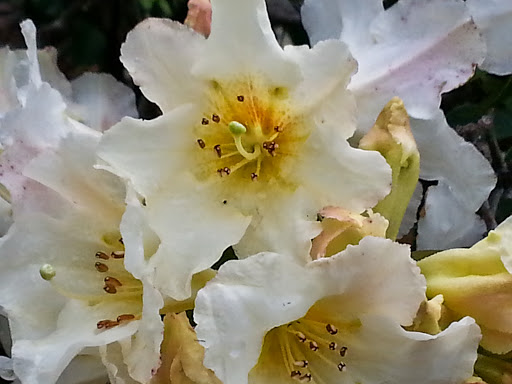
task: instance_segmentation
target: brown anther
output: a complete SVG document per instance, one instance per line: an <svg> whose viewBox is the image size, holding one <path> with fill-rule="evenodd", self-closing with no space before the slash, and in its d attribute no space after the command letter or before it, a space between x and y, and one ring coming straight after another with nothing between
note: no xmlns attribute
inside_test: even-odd
<svg viewBox="0 0 512 384"><path fill-rule="evenodd" d="M218 115L214 114L212 115L212 119L215 123L219 123L220 121L220 117Z"/></svg>
<svg viewBox="0 0 512 384"><path fill-rule="evenodd" d="M279 144L278 143L274 143L273 141L273 148L274 150L279 148Z"/></svg>
<svg viewBox="0 0 512 384"><path fill-rule="evenodd" d="M205 140L199 139L197 139L197 142L200 148L203 149L204 149L206 145L204 141Z"/></svg>
<svg viewBox="0 0 512 384"><path fill-rule="evenodd" d="M96 262L95 265L96 270L99 272L104 273L102 272L107 272L109 269L107 265L100 262Z"/></svg>
<svg viewBox="0 0 512 384"><path fill-rule="evenodd" d="M304 375L299 378L299 381L302 382L309 382L313 379L312 378L311 374L308 373Z"/></svg>
<svg viewBox="0 0 512 384"><path fill-rule="evenodd" d="M243 102L244 100L244 96L243 95L239 95L238 97L237 95L237 99L239 102Z"/></svg>
<svg viewBox="0 0 512 384"><path fill-rule="evenodd" d="M332 335L334 335L338 333L338 329L333 325L331 324L327 324L326 327L327 332L328 332Z"/></svg>
<svg viewBox="0 0 512 384"><path fill-rule="evenodd" d="M279 126L275 126L274 129L275 132L283 132L283 128Z"/></svg>
<svg viewBox="0 0 512 384"><path fill-rule="evenodd" d="M111 254L112 257L116 259L119 259L124 258L125 254L125 252L123 251L113 251Z"/></svg>
<svg viewBox="0 0 512 384"><path fill-rule="evenodd" d="M337 347L337 343L335 342L331 342L329 345L329 349L334 351L334 349L335 351Z"/></svg>
<svg viewBox="0 0 512 384"><path fill-rule="evenodd" d="M318 344L314 341L311 340L309 343L309 348L313 351L317 351L319 349Z"/></svg>
<svg viewBox="0 0 512 384"><path fill-rule="evenodd" d="M346 364L345 364L342 362L340 362L337 366L338 370L341 372L345 371L346 369Z"/></svg>
<svg viewBox="0 0 512 384"><path fill-rule="evenodd" d="M223 171L226 175L230 175L231 171L230 168L226 167L223 169Z"/></svg>
<svg viewBox="0 0 512 384"><path fill-rule="evenodd" d="M346 352L348 348L344 346L344 347L341 348L339 354L340 352L340 356L342 357L345 357L346 353Z"/></svg>
<svg viewBox="0 0 512 384"><path fill-rule="evenodd" d="M115 326L119 325L119 323L115 321L109 320L102 320L97 323L97 329L109 329Z"/></svg>
<svg viewBox="0 0 512 384"><path fill-rule="evenodd" d="M209 124L209 120L207 118L203 118L201 122L202 125L207 125Z"/></svg>
<svg viewBox="0 0 512 384"><path fill-rule="evenodd" d="M296 335L299 340L299 341L304 343L307 339L305 335L301 332L297 332Z"/></svg>
<svg viewBox="0 0 512 384"><path fill-rule="evenodd" d="M106 253L102 252L97 252L95 255L96 258L99 258L104 260L108 260L110 258Z"/></svg>
<svg viewBox="0 0 512 384"><path fill-rule="evenodd" d="M306 368L308 365L308 361L306 360L298 360L300 361L296 361L292 364L295 366L302 367L302 368Z"/></svg>
<svg viewBox="0 0 512 384"><path fill-rule="evenodd" d="M106 293L112 294L116 294L117 292L117 290L115 286L106 284L103 288Z"/></svg>
<svg viewBox="0 0 512 384"><path fill-rule="evenodd" d="M297 370L293 370L295 371L291 371L290 376L292 378L296 378L300 376L301 376L301 372Z"/></svg>
<svg viewBox="0 0 512 384"><path fill-rule="evenodd" d="M123 237L122 239L121 237L118 241L123 245L124 245Z"/></svg>
<svg viewBox="0 0 512 384"><path fill-rule="evenodd" d="M221 146L218 144L214 146L214 150L219 158L222 156Z"/></svg>
<svg viewBox="0 0 512 384"><path fill-rule="evenodd" d="M107 276L106 278L105 276L104 282L108 285L109 285L113 286L118 287L122 286L122 283L117 279L113 277L109 276Z"/></svg>
<svg viewBox="0 0 512 384"><path fill-rule="evenodd" d="M264 149L267 149L268 145L268 142L263 142L262 146L263 146Z"/></svg>
<svg viewBox="0 0 512 384"><path fill-rule="evenodd" d="M129 321L135 319L135 315L131 314L121 314L123 315L119 315L116 320L119 323L125 321Z"/></svg>
<svg viewBox="0 0 512 384"><path fill-rule="evenodd" d="M256 173L252 173L251 175L251 179L252 181L256 181L258 179L258 175Z"/></svg>

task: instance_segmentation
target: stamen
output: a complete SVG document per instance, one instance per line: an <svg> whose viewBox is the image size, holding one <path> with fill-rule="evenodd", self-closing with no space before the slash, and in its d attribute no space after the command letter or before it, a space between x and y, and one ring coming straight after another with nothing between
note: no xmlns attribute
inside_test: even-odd
<svg viewBox="0 0 512 384"><path fill-rule="evenodd" d="M332 335L334 335L338 333L338 329L333 325L331 324L327 324L326 326L326 330Z"/></svg>
<svg viewBox="0 0 512 384"><path fill-rule="evenodd" d="M219 123L220 122L220 118L217 114L213 114L212 116L212 120L216 123Z"/></svg>
<svg viewBox="0 0 512 384"><path fill-rule="evenodd" d="M207 118L203 118L201 122L202 125L207 125L209 124L209 120Z"/></svg>
<svg viewBox="0 0 512 384"><path fill-rule="evenodd" d="M123 237L122 239L121 237L118 241L123 245L124 245Z"/></svg>
<svg viewBox="0 0 512 384"><path fill-rule="evenodd" d="M225 168L219 168L217 171L217 172L221 177L225 175L228 176L230 175L231 171L231 169L227 167L223 167Z"/></svg>
<svg viewBox="0 0 512 384"><path fill-rule="evenodd" d="M239 95L238 97L237 95L237 99L239 102L243 102L244 100L244 96L243 95Z"/></svg>
<svg viewBox="0 0 512 384"><path fill-rule="evenodd" d="M346 364L345 364L342 362L340 362L337 366L338 370L341 372L346 371Z"/></svg>
<svg viewBox="0 0 512 384"><path fill-rule="evenodd" d="M199 139L197 139L197 142L200 148L203 149L204 149L206 145L204 141L205 140Z"/></svg>
<svg viewBox="0 0 512 384"><path fill-rule="evenodd" d="M104 260L108 260L110 257L105 253L100 251L95 254L96 259L97 258L99 258Z"/></svg>
<svg viewBox="0 0 512 384"><path fill-rule="evenodd" d="M53 266L49 264L44 264L44 265L40 267L40 274L43 279L47 281L49 281L53 279L55 277L56 273L56 272Z"/></svg>
<svg viewBox="0 0 512 384"><path fill-rule="evenodd" d="M283 128L279 126L275 126L274 129L275 132L279 132L279 133L283 132Z"/></svg>
<svg viewBox="0 0 512 384"><path fill-rule="evenodd" d="M103 288L106 293L112 294L116 294L117 292L117 290L115 286L109 285L105 285Z"/></svg>
<svg viewBox="0 0 512 384"><path fill-rule="evenodd" d="M214 150L219 158L222 156L222 153L220 144L218 144L214 146Z"/></svg>
<svg viewBox="0 0 512 384"><path fill-rule="evenodd" d="M307 360L298 360L300 361L296 361L292 364L295 366L302 367L302 368L306 368L308 365L309 364Z"/></svg>
<svg viewBox="0 0 512 384"><path fill-rule="evenodd" d="M295 371L291 371L290 376L292 378L297 378L301 376L301 372L297 370L293 370Z"/></svg>
<svg viewBox="0 0 512 384"><path fill-rule="evenodd" d="M309 382L313 379L312 378L311 374L308 373L304 375L299 378L299 381L302 382Z"/></svg>
<svg viewBox="0 0 512 384"><path fill-rule="evenodd" d="M341 357L345 357L347 349L349 349L345 346L344 346L340 349L340 353L339 351Z"/></svg>
<svg viewBox="0 0 512 384"><path fill-rule="evenodd" d="M119 323L125 321L129 321L135 319L135 315L131 314L121 314L123 315L119 315L116 320Z"/></svg>
<svg viewBox="0 0 512 384"><path fill-rule="evenodd" d="M302 332L298 331L300 332L296 332L295 334L299 340L299 341L304 343L307 339L305 335Z"/></svg>
<svg viewBox="0 0 512 384"><path fill-rule="evenodd" d="M331 342L329 345L329 349L334 351L335 350L337 349L337 343L335 342Z"/></svg>
<svg viewBox="0 0 512 384"><path fill-rule="evenodd" d="M252 181L256 181L258 177L259 176L255 173L252 173L251 175L251 179Z"/></svg>
<svg viewBox="0 0 512 384"><path fill-rule="evenodd" d="M313 351L318 351L319 347L318 345L315 341L311 340L310 340L309 344L309 348Z"/></svg>
<svg viewBox="0 0 512 384"><path fill-rule="evenodd" d="M122 285L122 283L117 279L113 277L109 276L105 277L104 281L107 285L111 285L117 287L123 286Z"/></svg>
<svg viewBox="0 0 512 384"><path fill-rule="evenodd" d="M96 262L95 265L96 270L99 272L104 273L102 272L107 272L109 269L107 265L100 262Z"/></svg>
<svg viewBox="0 0 512 384"><path fill-rule="evenodd" d="M119 325L119 323L115 321L109 320L102 320L97 323L97 329L109 329L118 325Z"/></svg>
<svg viewBox="0 0 512 384"><path fill-rule="evenodd" d="M124 258L125 254L125 252L123 251L115 251L111 253L111 256L116 259L119 259Z"/></svg>

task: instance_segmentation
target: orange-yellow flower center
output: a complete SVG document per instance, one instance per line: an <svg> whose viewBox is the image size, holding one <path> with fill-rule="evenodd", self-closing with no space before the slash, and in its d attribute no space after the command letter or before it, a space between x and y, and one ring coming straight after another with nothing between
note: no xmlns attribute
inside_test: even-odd
<svg viewBox="0 0 512 384"><path fill-rule="evenodd" d="M199 165L196 170L196 176L201 179L206 179L212 176L244 183L277 180L289 182L286 178L287 165L299 152L301 144L308 138L309 131L300 112L291 106L287 89L280 87L270 87L257 79L251 78L246 80L220 83L215 81L211 83L207 96L208 101L203 114L198 120L195 130L197 137L197 150L199 154Z"/></svg>

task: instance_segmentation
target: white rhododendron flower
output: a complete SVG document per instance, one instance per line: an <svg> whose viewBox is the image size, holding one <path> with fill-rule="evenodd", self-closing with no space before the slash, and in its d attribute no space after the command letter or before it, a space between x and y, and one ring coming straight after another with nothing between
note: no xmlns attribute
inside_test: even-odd
<svg viewBox="0 0 512 384"><path fill-rule="evenodd" d="M411 324L419 307L425 296L426 281L409 255L409 248L387 239L366 237L359 243L334 256L313 261L304 266L285 256L271 253L262 253L241 261L228 262L197 296L194 319L197 323L196 332L205 347L205 365L213 370L225 384L314 382L319 383L459 383L471 376L480 334L479 329L472 318L464 318L437 335L405 331L401 326Z"/></svg>
<svg viewBox="0 0 512 384"><path fill-rule="evenodd" d="M191 275L210 266L228 245L235 245L238 255L245 256L263 250L290 252L307 261L310 239L318 233L315 213L324 206L334 204L358 213L374 205L389 192L390 169L379 153L351 148L346 140L355 131L354 102L346 87L356 66L344 44L334 41L319 44L312 50L305 46L281 48L274 37L263 0L215 0L213 4L211 35L207 39L177 23L158 19L145 20L131 32L122 48L122 61L147 97L158 104L164 115L149 121L125 119L104 135L99 153L115 173L129 180L137 191L146 199L148 222L163 242L154 258L155 263L168 263L171 273L155 277L157 286L166 294L182 299L190 296Z"/></svg>
<svg viewBox="0 0 512 384"><path fill-rule="evenodd" d="M500 75L504 75L512 73L512 35L510 32L510 26L512 22L512 3L508 0L467 0L466 3L476 24L482 32L486 42L487 48L487 53L484 61L480 66L483 70Z"/></svg>
<svg viewBox="0 0 512 384"><path fill-rule="evenodd" d="M101 134L85 127L78 127L64 139L56 152L41 155L25 169L25 174L46 188L45 212L33 210L17 215L15 222L0 244L0 251L3 255L0 276L0 305L9 318L13 341L12 353L14 372L24 383L54 383L73 357L87 347L99 346L126 339L131 340L124 351L124 358L130 361L129 372L139 382L148 382L152 371L157 367L163 326L158 311L163 305L162 296L148 283L150 276L139 270L127 270L123 262L124 256L138 258L138 251L147 257L157 249L158 241L153 235L153 241L144 243L132 236L125 240L119 228L124 209L125 187L118 178L104 171L92 168L96 161L95 150ZM125 251L125 242L131 242L131 251ZM137 229L141 232L145 229L141 226Z"/></svg>
<svg viewBox="0 0 512 384"><path fill-rule="evenodd" d="M441 93L449 91L464 83L473 75L476 65L483 62L486 52L485 42L465 2L461 0L402 0L385 11L381 0L367 0L355 2L348 0L306 0L302 12L305 27L313 43L329 38L339 39L347 44L359 65L359 69L349 85L356 98L358 109L359 130L366 132L372 125L380 110L391 97L398 96L403 100L411 119L411 127L417 143L421 158L420 178L443 181L453 193L445 195L444 199L452 199L452 205L466 205L472 221L478 220L474 213L488 197L496 182L493 170L487 161L472 144L467 144L449 127L440 109ZM452 229L461 223L447 214L431 220L443 220ZM488 3L480 0L481 8L487 9ZM471 177L466 177L467 170L471 170ZM434 237L433 233L424 233L428 237ZM465 228L458 228L457 232L464 232Z"/></svg>

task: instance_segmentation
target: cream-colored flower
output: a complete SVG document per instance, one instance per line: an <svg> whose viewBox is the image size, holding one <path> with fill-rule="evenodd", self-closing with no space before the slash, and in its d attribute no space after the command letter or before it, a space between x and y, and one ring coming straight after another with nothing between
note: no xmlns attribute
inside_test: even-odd
<svg viewBox="0 0 512 384"><path fill-rule="evenodd" d="M205 365L213 370L225 384L275 384L301 382L324 383L439 383L459 383L472 375L480 333L473 320L467 317L435 336L422 333L405 331L401 326L411 324L420 304L424 299L425 281L409 254L408 247L383 238L366 237L357 246L348 246L346 250L334 256L313 261L305 266L283 255L262 253L241 261L228 262L220 268L218 275L198 293L194 317L197 323L196 332L205 347Z"/></svg>
<svg viewBox="0 0 512 384"><path fill-rule="evenodd" d="M150 19L139 24L129 35L122 49L122 61L147 97L158 104L164 115L148 122L126 118L104 136L99 153L114 172L130 181L136 190L146 199L148 222L163 242L153 260L172 265L173 274L156 278L157 285L165 293L178 298L189 297L190 276L214 263L226 247L234 244L238 255L243 257L263 250L282 251L307 260L311 238L317 234L316 212L324 206L334 205L359 213L374 205L389 192L390 169L378 153L351 148L346 140L354 133L354 102L346 86L356 66L345 46L337 41L324 42L311 49L306 46L281 48L274 37L263 0L213 0L212 33L207 39L179 24L164 20Z"/></svg>

